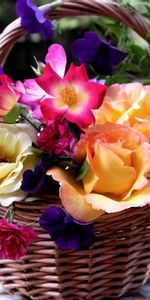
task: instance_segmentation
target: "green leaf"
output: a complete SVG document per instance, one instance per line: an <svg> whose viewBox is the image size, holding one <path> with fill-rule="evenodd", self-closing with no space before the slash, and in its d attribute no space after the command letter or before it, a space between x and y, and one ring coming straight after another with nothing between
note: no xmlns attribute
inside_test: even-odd
<svg viewBox="0 0 150 300"><path fill-rule="evenodd" d="M79 170L78 177L77 175L76 180L78 180L78 181L84 178L84 177L89 169L89 166L86 160L85 160L81 166Z"/></svg>
<svg viewBox="0 0 150 300"><path fill-rule="evenodd" d="M111 76L112 77L107 78L106 83L106 85L110 85L109 86L115 83L128 83L136 79L135 78L134 76L131 76L131 74L126 74L118 73Z"/></svg>
<svg viewBox="0 0 150 300"><path fill-rule="evenodd" d="M21 113L21 112L23 108L22 106L15 106L4 118L4 122L9 123L15 123Z"/></svg>
<svg viewBox="0 0 150 300"><path fill-rule="evenodd" d="M69 128L73 135L74 139L78 142L80 138L81 132L80 128L75 124L70 122L68 122Z"/></svg>
<svg viewBox="0 0 150 300"><path fill-rule="evenodd" d="M139 66L132 63L127 63L126 65L125 63L124 70L124 71L129 72L137 73L141 73L141 70Z"/></svg>
<svg viewBox="0 0 150 300"><path fill-rule="evenodd" d="M40 155L44 152L43 151L39 149L32 146L31 148L30 146L31 151L34 153L38 155Z"/></svg>
<svg viewBox="0 0 150 300"><path fill-rule="evenodd" d="M141 57L145 56L145 49L141 48L140 46L133 44L130 46L130 48L132 52L133 54L134 52L134 55L138 61L139 59L140 61Z"/></svg>

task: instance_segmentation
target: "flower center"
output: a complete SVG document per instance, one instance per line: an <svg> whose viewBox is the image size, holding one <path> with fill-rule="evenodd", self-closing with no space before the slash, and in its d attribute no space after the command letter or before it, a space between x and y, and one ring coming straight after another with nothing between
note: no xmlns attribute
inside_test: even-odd
<svg viewBox="0 0 150 300"><path fill-rule="evenodd" d="M78 100L77 94L73 86L69 85L65 87L61 92L61 98L63 102L69 105L74 105Z"/></svg>

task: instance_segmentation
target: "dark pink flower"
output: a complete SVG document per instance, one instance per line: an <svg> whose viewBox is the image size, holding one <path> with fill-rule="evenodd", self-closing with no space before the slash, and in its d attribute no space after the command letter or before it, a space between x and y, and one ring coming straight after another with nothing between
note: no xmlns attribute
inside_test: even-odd
<svg viewBox="0 0 150 300"><path fill-rule="evenodd" d="M69 129L68 124L68 123L65 119L58 117L57 117L50 124L43 129L37 139L37 142L38 148L42 150L47 153L51 153L52 152L59 155L71 153L75 144L75 141L72 134Z"/></svg>
<svg viewBox="0 0 150 300"><path fill-rule="evenodd" d="M15 224L9 223L8 221L4 219L0 219L0 259L12 259L16 260L25 255L27 251L27 249L30 243L37 238L37 234L33 231L31 227L19 226Z"/></svg>
<svg viewBox="0 0 150 300"><path fill-rule="evenodd" d="M42 121L43 123L48 124L49 122L45 118L42 113L40 107L40 102L46 98L50 96L36 83L35 79L27 79L22 83L21 81L17 81L15 85L15 88L20 94L19 102L29 107L32 111L32 116ZM61 77L63 77L65 72L66 64L66 54L64 49L61 45L57 44L52 44L48 49L45 59L46 64L49 64L56 73ZM45 65L45 64L41 62L37 62L37 68L38 69L34 68L35 73L39 76L43 72Z"/></svg>
<svg viewBox="0 0 150 300"><path fill-rule="evenodd" d="M43 114L47 120L51 120L58 116L64 116L69 121L76 124L81 128L85 128L95 121L94 114L93 116L92 109L99 108L102 103L106 90L106 86L94 82L90 82L84 65L78 67L72 64L63 78L60 77L52 68L48 63L45 68L41 77L37 78L36 81L39 85L50 96L41 102L41 110Z"/></svg>

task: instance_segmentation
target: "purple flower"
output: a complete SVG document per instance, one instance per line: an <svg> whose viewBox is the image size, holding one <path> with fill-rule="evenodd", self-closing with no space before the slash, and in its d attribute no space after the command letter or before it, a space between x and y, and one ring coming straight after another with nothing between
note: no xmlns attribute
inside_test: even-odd
<svg viewBox="0 0 150 300"><path fill-rule="evenodd" d="M52 178L50 176L46 175L46 171L51 167L56 164L59 158L58 158L53 154L48 155L46 154L42 154L39 163L33 171L30 169L26 170L23 174L23 179L22 181L21 188L24 192L31 193L51 194L55 194L58 193L58 183L52 180Z"/></svg>
<svg viewBox="0 0 150 300"><path fill-rule="evenodd" d="M2 68L0 66L0 75L2 75L4 73Z"/></svg>
<svg viewBox="0 0 150 300"><path fill-rule="evenodd" d="M16 7L17 13L20 18L21 16L21 24L24 29L29 33L36 33L40 32L44 40L51 38L51 35L52 37L54 31L52 26L51 22L44 17L44 12L33 3L32 0L17 0Z"/></svg>
<svg viewBox="0 0 150 300"><path fill-rule="evenodd" d="M46 174L44 167L41 166L43 165L40 165L36 167L34 171L33 171L29 169L25 171L23 175L23 179L21 187L22 190L29 193L38 193L41 188L44 182Z"/></svg>
<svg viewBox="0 0 150 300"><path fill-rule="evenodd" d="M87 249L93 244L96 239L96 237L94 231L94 227L92 223L87 223L79 222L75 220L62 208L58 206L51 206L43 213L39 221L39 223L42 229L46 230L51 236L53 240L54 240L58 247L65 250L69 249L76 250L82 250Z"/></svg>
<svg viewBox="0 0 150 300"><path fill-rule="evenodd" d="M87 32L84 34L84 38L78 39L74 41L71 45L71 51L75 58L77 58L80 62L81 63L92 63L92 64L97 71L105 75L112 74L114 70L114 66L120 63L127 55L127 53L122 51L116 47L112 46L107 42L101 39L100 38L96 32Z"/></svg>

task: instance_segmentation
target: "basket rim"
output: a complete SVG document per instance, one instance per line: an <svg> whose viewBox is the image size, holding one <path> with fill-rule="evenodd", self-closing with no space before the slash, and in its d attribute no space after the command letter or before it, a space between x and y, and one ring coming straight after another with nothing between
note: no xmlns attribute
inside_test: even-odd
<svg viewBox="0 0 150 300"><path fill-rule="evenodd" d="M78 0L74 1L68 0L58 0L48 4L40 6L40 8L44 15L50 20L59 19L66 17L88 16L93 15L97 16L110 17L118 20L125 24L126 26L131 28L138 33L141 37L150 42L150 21L135 11L129 9L119 5L119 4L111 0L106 0L102 1L96 0ZM4 30L0 35L0 66L3 66L6 60L9 53L16 42L22 37L26 34L26 33L21 24L21 20L22 19L18 18L7 26ZM56 6L56 10L51 8Z"/></svg>

